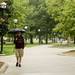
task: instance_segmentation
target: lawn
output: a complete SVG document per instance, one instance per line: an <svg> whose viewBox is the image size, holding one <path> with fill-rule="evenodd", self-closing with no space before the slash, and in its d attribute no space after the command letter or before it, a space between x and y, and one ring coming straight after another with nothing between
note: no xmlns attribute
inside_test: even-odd
<svg viewBox="0 0 75 75"><path fill-rule="evenodd" d="M14 54L14 52L15 46L12 44L5 44L3 48L3 53L6 55L10 55ZM37 44L27 44L26 47L33 47L39 45Z"/></svg>
<svg viewBox="0 0 75 75"><path fill-rule="evenodd" d="M75 50L71 50L69 51L63 52L63 55L68 56L74 56L75 58Z"/></svg>
<svg viewBox="0 0 75 75"><path fill-rule="evenodd" d="M72 48L75 47L75 44L71 43L70 44L58 43L52 43L51 45L54 47L63 48L68 48L66 47L70 48L68 47Z"/></svg>
<svg viewBox="0 0 75 75"><path fill-rule="evenodd" d="M14 48L14 45L12 44L10 45L4 45L3 49L3 53L6 55L11 55L15 52L13 52Z"/></svg>

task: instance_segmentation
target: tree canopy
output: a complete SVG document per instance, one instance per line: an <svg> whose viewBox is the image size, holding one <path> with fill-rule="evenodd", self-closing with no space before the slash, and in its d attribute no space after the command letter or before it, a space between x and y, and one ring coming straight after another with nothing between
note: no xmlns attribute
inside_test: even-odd
<svg viewBox="0 0 75 75"><path fill-rule="evenodd" d="M29 34L37 36L35 35L38 35L39 32L38 31L40 28L41 36L45 36L47 34L49 35L54 32L59 33L60 33L64 36L67 37L71 36L70 37L75 35L75 0L9 0L11 1L10 6L12 7L10 11L11 11L10 15L12 16L9 19L9 28L15 28L15 23L13 21L14 19L18 19L18 22L16 23L16 27L20 28L24 28L26 26L28 27L29 33Z"/></svg>

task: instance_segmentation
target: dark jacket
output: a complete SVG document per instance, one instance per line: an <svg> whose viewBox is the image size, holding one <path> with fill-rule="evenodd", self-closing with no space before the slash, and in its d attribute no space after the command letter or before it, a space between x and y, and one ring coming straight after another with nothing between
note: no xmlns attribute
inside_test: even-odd
<svg viewBox="0 0 75 75"><path fill-rule="evenodd" d="M19 36L15 37L14 44L15 42L15 47L16 49L20 49L23 48L24 50L24 40L22 36L18 37Z"/></svg>

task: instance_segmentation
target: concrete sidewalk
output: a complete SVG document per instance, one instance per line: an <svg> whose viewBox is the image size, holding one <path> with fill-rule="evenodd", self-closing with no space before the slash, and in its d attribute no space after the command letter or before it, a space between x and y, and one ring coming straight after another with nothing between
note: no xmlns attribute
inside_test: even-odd
<svg viewBox="0 0 75 75"><path fill-rule="evenodd" d="M16 63L15 57L14 55L5 57L3 55L0 59L1 60L7 62L9 66L6 72L3 74L1 75L75 75L75 57L65 56L59 55L60 53L66 51L71 50L67 48L66 49L56 48L51 48L51 47L47 45L43 45L41 46L30 48L25 48L25 51L22 63L22 67L20 68L15 66L15 61Z"/></svg>

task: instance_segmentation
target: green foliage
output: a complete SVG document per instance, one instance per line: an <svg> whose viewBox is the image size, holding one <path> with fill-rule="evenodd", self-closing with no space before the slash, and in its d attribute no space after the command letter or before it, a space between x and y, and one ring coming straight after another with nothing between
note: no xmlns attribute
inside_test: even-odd
<svg viewBox="0 0 75 75"><path fill-rule="evenodd" d="M29 14L26 19L26 24L34 30L32 31L36 31L36 33L38 33L38 29L42 30L40 31L41 35L45 35L46 33L51 32L52 28L55 26L55 22L51 15L50 16L47 12L47 8L45 2L45 0L39 0L37 4L36 2L34 6L33 1L33 0L30 1L31 4L30 7L33 7L33 10L30 10L33 12ZM33 2L31 2L31 1L32 1Z"/></svg>
<svg viewBox="0 0 75 75"><path fill-rule="evenodd" d="M5 2L6 2L7 6L6 5L6 9L2 9L0 6L0 36L4 36L8 30L8 21L11 9L11 0L1 0L0 3Z"/></svg>
<svg viewBox="0 0 75 75"><path fill-rule="evenodd" d="M64 34L67 36L71 35L72 32L75 30L74 27L75 29L75 23L74 25L75 21L75 14L74 16L75 12L75 0L46 0L47 7L48 9L48 13L52 15L54 19L58 21L58 23L54 30L54 31L63 33ZM75 35L75 33L72 34L73 35Z"/></svg>
<svg viewBox="0 0 75 75"><path fill-rule="evenodd" d="M13 9L12 12L11 18L9 20L9 24L10 22L9 27L10 28L15 28L15 24L13 20L16 19L19 21L16 23L16 27L19 28L24 28L25 24L25 19L29 13L31 8L28 6L28 1L26 0L13 0L12 9Z"/></svg>
<svg viewBox="0 0 75 75"><path fill-rule="evenodd" d="M7 33L8 29L7 25L3 24L1 24L0 27L0 36L3 36Z"/></svg>
<svg viewBox="0 0 75 75"><path fill-rule="evenodd" d="M23 27L28 26L27 33L31 35L35 35L35 36L39 35L38 29L40 29L41 36L45 37L46 33L47 34L53 33L52 32L53 29L53 32L60 33L62 33L62 35L68 37L69 35L72 36L70 35L74 36L75 34L74 30L75 32L75 0L12 0L14 1L10 0L11 3L9 3L11 8L11 14L10 12L11 17L9 19L9 28L15 28L15 25L13 21L14 19L18 19L18 24L17 22L16 27L21 28L25 28Z"/></svg>

